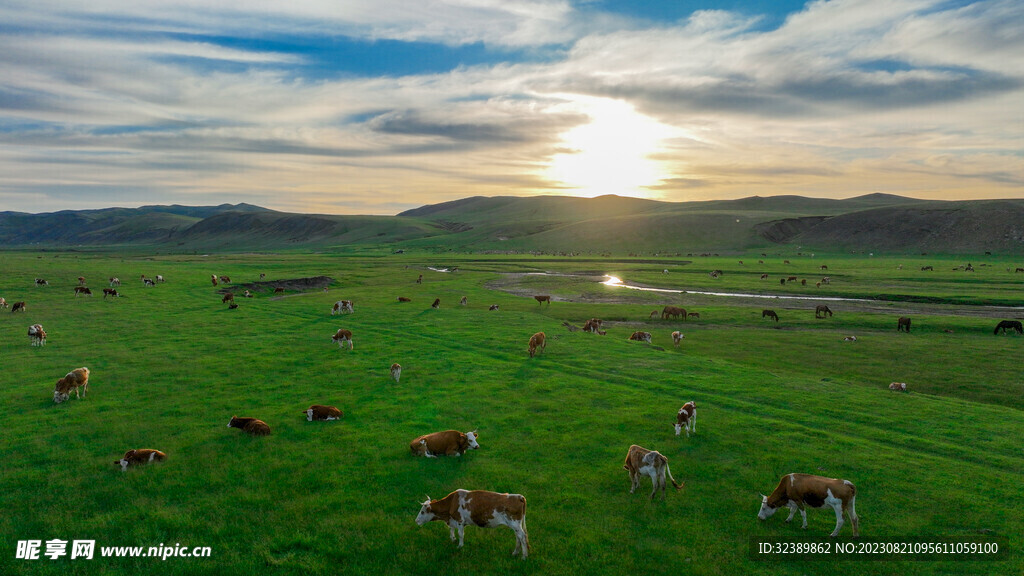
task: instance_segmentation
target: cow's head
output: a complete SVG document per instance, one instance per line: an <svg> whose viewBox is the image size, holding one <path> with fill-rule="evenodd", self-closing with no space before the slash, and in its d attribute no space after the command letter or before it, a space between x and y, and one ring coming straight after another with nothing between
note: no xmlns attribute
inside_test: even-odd
<svg viewBox="0 0 1024 576"><path fill-rule="evenodd" d="M674 424L675 431L675 435L678 436L681 434L682 429L683 425L678 422Z"/></svg>
<svg viewBox="0 0 1024 576"><path fill-rule="evenodd" d="M69 394L60 392L59 390L55 390L53 398L55 403L58 404L63 402L69 399Z"/></svg>
<svg viewBox="0 0 1024 576"><path fill-rule="evenodd" d="M468 441L468 447L471 449L479 449L479 445L477 441L478 435L477 431L466 432L466 436Z"/></svg>
<svg viewBox="0 0 1024 576"><path fill-rule="evenodd" d="M765 520L770 517L776 512L777 508L769 506L768 501L768 497L760 493L762 500L761 507L758 514L758 519Z"/></svg>
<svg viewBox="0 0 1024 576"><path fill-rule="evenodd" d="M235 422L237 417L233 415L230 420L228 425L226 426L230 428L233 427L235 426L233 426Z"/></svg>
<svg viewBox="0 0 1024 576"><path fill-rule="evenodd" d="M432 502L428 495L427 499L421 504L421 508L416 518L416 523L420 526L434 519L436 516L432 509Z"/></svg>

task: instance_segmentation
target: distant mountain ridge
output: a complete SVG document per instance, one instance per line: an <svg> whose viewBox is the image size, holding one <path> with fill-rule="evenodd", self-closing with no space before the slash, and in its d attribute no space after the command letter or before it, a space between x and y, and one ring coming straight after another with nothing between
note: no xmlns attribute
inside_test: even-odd
<svg viewBox="0 0 1024 576"><path fill-rule="evenodd" d="M419 207L393 216L346 216L285 213L247 204L223 204L216 206L149 205L136 208L114 208L34 214L0 211L0 245L6 247L133 246L172 250L272 250L286 248L326 248L345 245L379 245L436 250L494 251L649 252L739 252L790 245L821 251L977 253L983 252L1024 253L1024 200L924 201L884 194L871 194L842 200L789 196L751 197L735 200L672 202L614 196L583 198L556 196L512 197L472 197Z"/></svg>

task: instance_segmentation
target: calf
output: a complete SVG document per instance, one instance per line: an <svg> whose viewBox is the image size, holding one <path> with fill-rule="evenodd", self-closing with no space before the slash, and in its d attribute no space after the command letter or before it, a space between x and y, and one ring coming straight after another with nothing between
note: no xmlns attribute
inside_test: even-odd
<svg viewBox="0 0 1024 576"><path fill-rule="evenodd" d="M907 317L899 317L898 322L897 331L904 331L908 333L910 332L911 322L911 318Z"/></svg>
<svg viewBox="0 0 1024 576"><path fill-rule="evenodd" d="M674 346L679 347L681 340L685 338L685 335L678 331L673 331L671 335L673 342Z"/></svg>
<svg viewBox="0 0 1024 576"><path fill-rule="evenodd" d="M401 365L397 363L393 363L390 368L390 372L392 377L398 384L401 376L402 369Z"/></svg>
<svg viewBox="0 0 1024 576"><path fill-rule="evenodd" d="M232 302L233 304L234 300L234 294L229 292L229 293L224 294L222 298L222 303Z"/></svg>
<svg viewBox="0 0 1024 576"><path fill-rule="evenodd" d="M152 279L146 278L143 279L144 286L149 287L155 287L155 283Z"/></svg>
<svg viewBox="0 0 1024 576"><path fill-rule="evenodd" d="M662 311L661 316L662 319L668 319L673 317L680 318L685 321L686 319L687 313L685 309L673 306L665 306Z"/></svg>
<svg viewBox="0 0 1024 576"><path fill-rule="evenodd" d="M439 309L440 307L440 299L438 298L437 297L433 303L432 303L431 307L434 309Z"/></svg>
<svg viewBox="0 0 1024 576"><path fill-rule="evenodd" d="M218 284L218 280L216 275L211 275L211 282L213 286L217 286Z"/></svg>
<svg viewBox="0 0 1024 576"><path fill-rule="evenodd" d="M11 310L12 313L19 312L17 311L25 312L27 308L26 302L22 301L13 303Z"/></svg>
<svg viewBox="0 0 1024 576"><path fill-rule="evenodd" d="M634 493L640 482L641 475L647 475L652 479L653 489L649 499L653 500L659 488L662 490L663 499L665 498L666 482L666 473L673 485L678 491L684 485L677 483L672 476L666 457L656 451L652 451L637 445L631 445L628 450L623 467L629 474L631 482L630 494Z"/></svg>
<svg viewBox="0 0 1024 576"><path fill-rule="evenodd" d="M156 281L162 283L166 281L162 275L157 275L155 279Z"/></svg>
<svg viewBox="0 0 1024 576"><path fill-rule="evenodd" d="M584 322L583 331L588 332L595 333L601 335L605 335L606 331L601 330L602 320L595 318L593 318Z"/></svg>
<svg viewBox="0 0 1024 576"><path fill-rule="evenodd" d="M449 525L450 537L454 543L457 529L459 538L459 549L464 545L464 527L471 524L481 527L507 526L515 533L516 541L512 556L521 553L522 558L526 558L529 550L528 534L525 526L526 498L521 495L477 490L471 491L457 489L441 500L431 500L428 496L426 501L421 504L421 508L416 518L417 525L421 526L431 521L437 520Z"/></svg>
<svg viewBox="0 0 1024 576"><path fill-rule="evenodd" d="M71 390L75 390L76 398L80 398L87 393L90 372L88 368L84 367L72 370L62 378L56 384L53 398L55 403L59 404L69 399ZM79 388L83 389L80 396L79 392Z"/></svg>
<svg viewBox="0 0 1024 576"><path fill-rule="evenodd" d="M907 384L900 382L892 382L889 386L890 391L898 391L907 392Z"/></svg>
<svg viewBox="0 0 1024 576"><path fill-rule="evenodd" d="M815 311L815 318L820 319L820 318L831 317L833 313L827 305L817 305Z"/></svg>
<svg viewBox="0 0 1024 576"><path fill-rule="evenodd" d="M229 304L228 308L229 310L233 310L238 308L239 307L237 303L233 301Z"/></svg>
<svg viewBox="0 0 1024 576"><path fill-rule="evenodd" d="M75 286L74 289L75 297L78 297L79 295L92 296L92 292L89 288L82 286Z"/></svg>
<svg viewBox="0 0 1024 576"><path fill-rule="evenodd" d="M45 345L46 339L46 333L40 324L35 324L28 327L28 331L27 333L30 340L30 344L33 346L41 346Z"/></svg>
<svg viewBox="0 0 1024 576"><path fill-rule="evenodd" d="M275 287L274 290L274 294L281 294L285 292L285 289L282 287Z"/></svg>
<svg viewBox="0 0 1024 576"><path fill-rule="evenodd" d="M353 301L347 300L341 300L334 303L331 314L334 315L339 314L350 313L354 313L354 305Z"/></svg>
<svg viewBox="0 0 1024 576"><path fill-rule="evenodd" d="M307 417L307 421L325 421L338 420L343 416L343 412L339 409L333 406L319 405L311 405L308 409L302 412Z"/></svg>
<svg viewBox="0 0 1024 576"><path fill-rule="evenodd" d="M120 297L120 295L116 289L110 288L104 288L103 291L105 300L107 296L117 297Z"/></svg>
<svg viewBox="0 0 1024 576"><path fill-rule="evenodd" d="M6 301L3 297L0 297L0 308L7 308L8 306L7 302Z"/></svg>
<svg viewBox="0 0 1024 576"><path fill-rule="evenodd" d="M696 418L695 403L691 401L683 405L677 413L677 421L675 425L675 432L676 436L680 435L683 428L685 428L689 438L691 431L695 433L695 424Z"/></svg>
<svg viewBox="0 0 1024 576"><path fill-rule="evenodd" d="M650 320L654 320L659 318L660 316L660 312L656 310L655 310L650 313L649 318Z"/></svg>
<svg viewBox="0 0 1024 576"><path fill-rule="evenodd" d="M158 450L150 449L133 449L127 451L121 459L113 461L115 465L120 465L124 473L128 467L141 465L156 461L162 461L166 460L166 454Z"/></svg>
<svg viewBox="0 0 1024 576"><path fill-rule="evenodd" d="M227 427L232 428L238 428L253 436L265 436L271 434L271 429L266 423L258 419L249 417L242 417L232 416Z"/></svg>
<svg viewBox="0 0 1024 576"><path fill-rule="evenodd" d="M47 286L49 285L47 280L40 278L36 278L35 281L35 285L38 286Z"/></svg>
<svg viewBox="0 0 1024 576"><path fill-rule="evenodd" d="M344 344L347 343L352 351L354 347L352 336L352 331L345 329L339 329L332 337L332 341L336 342L339 346L339 348L343 348Z"/></svg>
<svg viewBox="0 0 1024 576"><path fill-rule="evenodd" d="M700 313L696 312L692 312L687 314L688 319L689 318L700 319Z"/></svg>
<svg viewBox="0 0 1024 576"><path fill-rule="evenodd" d="M546 347L546 336L544 332L539 332L530 337L528 346L528 350L530 358L534 357L539 348L542 352Z"/></svg>
<svg viewBox="0 0 1024 576"><path fill-rule="evenodd" d="M551 299L551 295L534 295L533 298L537 301L539 305L543 303L550 305Z"/></svg>
<svg viewBox="0 0 1024 576"><path fill-rule="evenodd" d="M424 277L420 273L416 281L416 284L422 284L422 278Z"/></svg>
<svg viewBox="0 0 1024 576"><path fill-rule="evenodd" d="M764 280L769 278L769 276L766 272L765 274L761 274L760 279Z"/></svg>
<svg viewBox="0 0 1024 576"><path fill-rule="evenodd" d="M778 485L769 497L762 494L762 504L757 518L765 520L774 514L776 510L787 505L791 511L785 522L790 522L798 510L802 517L802 528L807 529L805 505L815 508L831 507L836 513L836 526L830 537L836 537L844 523L843 514L848 514L852 525L854 539L859 537L859 522L855 510L856 487L849 481L807 474L793 473L782 477Z"/></svg>
<svg viewBox="0 0 1024 576"><path fill-rule="evenodd" d="M405 297L398 297L397 299L399 303L404 302L411 302L411 298Z"/></svg>
<svg viewBox="0 0 1024 576"><path fill-rule="evenodd" d="M642 341L647 343L651 343L652 335L648 332L636 331L627 339L637 341Z"/></svg>
<svg viewBox="0 0 1024 576"><path fill-rule="evenodd" d="M438 455L460 456L470 449L479 449L477 432L473 431L464 433L454 430L432 433L415 438L410 444L410 449L413 455L422 455L432 459Z"/></svg>
<svg viewBox="0 0 1024 576"><path fill-rule="evenodd" d="M468 300L467 296L463 296L460 300L459 303L460 305L465 306L468 304Z"/></svg>
<svg viewBox="0 0 1024 576"><path fill-rule="evenodd" d="M499 305L495 304L491 305L490 304L489 311L498 311L499 309Z"/></svg>
<svg viewBox="0 0 1024 576"><path fill-rule="evenodd" d="M79 286L83 286L86 284L86 280L83 276L79 276L78 279Z"/></svg>
<svg viewBox="0 0 1024 576"><path fill-rule="evenodd" d="M119 286L121 282L120 282L119 278L115 277L110 277L109 282L110 287Z"/></svg>
<svg viewBox="0 0 1024 576"><path fill-rule="evenodd" d="M229 277L225 276L220 276L220 281L223 283L230 283L231 281Z"/></svg>
<svg viewBox="0 0 1024 576"><path fill-rule="evenodd" d="M252 298L255 296L249 291L251 290L245 290L243 295L244 295L245 298Z"/></svg>
<svg viewBox="0 0 1024 576"><path fill-rule="evenodd" d="M849 336L847 336L843 338L843 341L855 342L857 341L857 337L853 335Z"/></svg>

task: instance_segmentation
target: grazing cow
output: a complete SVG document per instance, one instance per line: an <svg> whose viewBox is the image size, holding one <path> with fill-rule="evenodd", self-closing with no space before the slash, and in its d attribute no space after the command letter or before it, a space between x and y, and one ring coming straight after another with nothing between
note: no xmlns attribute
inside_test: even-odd
<svg viewBox="0 0 1024 576"><path fill-rule="evenodd" d="M651 343L652 337L651 333L647 332L639 331L634 332L628 339L635 341L642 341L647 343Z"/></svg>
<svg viewBox="0 0 1024 576"><path fill-rule="evenodd" d="M468 300L467 296L463 296L460 300L459 303L460 305L465 306L468 304Z"/></svg>
<svg viewBox="0 0 1024 576"><path fill-rule="evenodd" d="M790 282L798 280L798 277L796 276L790 276L786 278L787 282Z"/></svg>
<svg viewBox="0 0 1024 576"><path fill-rule="evenodd" d="M673 317L682 319L685 321L687 314L685 309L673 306L665 306L661 313L661 319L668 319Z"/></svg>
<svg viewBox="0 0 1024 576"><path fill-rule="evenodd" d="M819 318L832 317L833 313L828 306L824 305L817 305L815 311L815 318L821 319Z"/></svg>
<svg viewBox="0 0 1024 576"><path fill-rule="evenodd" d="M166 281L162 275L157 275L155 279L156 281L162 283Z"/></svg>
<svg viewBox="0 0 1024 576"><path fill-rule="evenodd" d="M785 285L786 283L786 279L784 278L780 278L780 285Z"/></svg>
<svg viewBox="0 0 1024 576"><path fill-rule="evenodd" d="M678 490L682 488L683 484L677 483L672 476L666 457L656 451L652 451L637 445L631 445L628 450L623 467L629 474L631 482L630 494L634 493L640 482L641 475L647 475L652 479L653 489L649 499L653 500L659 488L662 490L663 499L665 498L666 482L666 474L671 480L674 487Z"/></svg>
<svg viewBox="0 0 1024 576"><path fill-rule="evenodd" d="M758 260L758 264L764 264L764 261L762 260Z"/></svg>
<svg viewBox="0 0 1024 576"><path fill-rule="evenodd" d="M820 280L819 282L816 282L815 285L816 288L820 288L821 284Z"/></svg>
<svg viewBox="0 0 1024 576"><path fill-rule="evenodd" d="M339 329L336 334L332 336L332 341L336 342L339 346L339 348L343 348L344 344L347 343L352 351L354 347L352 337L352 331L345 329Z"/></svg>
<svg viewBox="0 0 1024 576"><path fill-rule="evenodd" d="M470 491L458 489L439 500L431 500L427 495L427 500L421 504L421 508L416 518L417 525L421 526L431 521L437 520L449 525L450 537L454 543L457 529L459 538L459 548L463 547L465 526L493 527L504 526L509 527L515 533L516 541L512 555L520 554L525 559L530 548L525 524L526 500L523 495L476 490Z"/></svg>
<svg viewBox="0 0 1024 576"><path fill-rule="evenodd" d="M790 261L788 260L784 260L784 264L790 264Z"/></svg>
<svg viewBox="0 0 1024 576"><path fill-rule="evenodd" d="M104 288L103 291L105 300L107 296L117 297L120 297L120 295L116 289L110 288Z"/></svg>
<svg viewBox="0 0 1024 576"><path fill-rule="evenodd" d="M993 333L998 334L1001 330L1004 335L1008 329L1014 330L1019 334L1024 334L1024 327L1020 321L1010 320L1004 320L999 322Z"/></svg>
<svg viewBox="0 0 1024 576"><path fill-rule="evenodd" d="M700 313L696 312L692 312L687 314L687 318L691 318L700 319Z"/></svg>
<svg viewBox="0 0 1024 576"><path fill-rule="evenodd" d="M934 270L933 266L923 266L922 268L921 266L921 271L932 271Z"/></svg>
<svg viewBox="0 0 1024 576"><path fill-rule="evenodd" d="M499 309L499 305L495 304L491 305L490 304L489 310L492 311L498 311Z"/></svg>
<svg viewBox="0 0 1024 576"><path fill-rule="evenodd" d="M806 279L801 279L801 284L802 286L806 286L807 282Z"/></svg>
<svg viewBox="0 0 1024 576"><path fill-rule="evenodd" d="M551 299L550 295L534 295L533 298L537 301L539 305L546 302L549 306L550 305Z"/></svg>
<svg viewBox="0 0 1024 576"><path fill-rule="evenodd" d="M857 337L853 335L849 336L847 336L843 338L843 341L851 341L853 342L857 341Z"/></svg>
<svg viewBox="0 0 1024 576"><path fill-rule="evenodd" d="M334 315L339 314L350 313L354 313L354 305L353 301L349 300L341 300L334 303L331 314Z"/></svg>
<svg viewBox="0 0 1024 576"><path fill-rule="evenodd" d="M234 303L234 294L229 292L229 293L224 294L222 298L222 303L230 302Z"/></svg>
<svg viewBox="0 0 1024 576"><path fill-rule="evenodd" d="M546 347L546 336L544 332L537 332L529 340L528 348L529 356L534 357L539 348L542 352Z"/></svg>
<svg viewBox="0 0 1024 576"><path fill-rule="evenodd" d="M584 322L583 331L587 332L594 333L601 335L605 335L606 331L601 330L602 320L595 318L593 318Z"/></svg>
<svg viewBox="0 0 1024 576"><path fill-rule="evenodd" d="M35 285L38 286L47 286L49 285L47 280L40 278L36 278L35 281Z"/></svg>
<svg viewBox="0 0 1024 576"><path fill-rule="evenodd" d="M222 283L230 283L231 281L229 277L225 276L220 276L219 278Z"/></svg>
<svg viewBox="0 0 1024 576"><path fill-rule="evenodd" d="M821 279L821 283L824 284L830 284L830 277L824 277Z"/></svg>
<svg viewBox="0 0 1024 576"><path fill-rule="evenodd" d="M398 297L398 302L411 302L411 299L407 297Z"/></svg>
<svg viewBox="0 0 1024 576"><path fill-rule="evenodd" d="M685 338L685 335L678 331L675 331L670 334L674 344L677 348L680 344L681 340Z"/></svg>
<svg viewBox="0 0 1024 576"><path fill-rule="evenodd" d="M261 281L265 279L266 275L265 273L260 273L259 278Z"/></svg>
<svg viewBox="0 0 1024 576"><path fill-rule="evenodd" d="M211 281L213 286L217 286L218 284L218 280L216 275L211 275Z"/></svg>
<svg viewBox="0 0 1024 576"><path fill-rule="evenodd" d="M120 286L121 283L118 277L110 277L109 282L110 287L119 286Z"/></svg>
<svg viewBox="0 0 1024 576"><path fill-rule="evenodd" d="M286 290L282 287L275 287L274 292L275 294L284 293L285 291Z"/></svg>
<svg viewBox="0 0 1024 576"><path fill-rule="evenodd" d="M402 370L401 365L397 363L393 363L390 368L390 372L392 377L398 384L401 376Z"/></svg>
<svg viewBox="0 0 1024 576"><path fill-rule="evenodd" d="M28 327L28 331L27 333L30 340L30 344L33 346L43 346L46 342L46 333L41 324L35 324Z"/></svg>
<svg viewBox="0 0 1024 576"><path fill-rule="evenodd" d="M158 450L150 449L133 449L127 451L120 460L115 460L113 464L121 466L122 472L125 472L129 466L136 466L158 461L163 461L167 458L166 454Z"/></svg>
<svg viewBox="0 0 1024 576"><path fill-rule="evenodd" d="M818 268L820 268L820 270L828 270L828 266L826 265L822 265Z"/></svg>
<svg viewBox="0 0 1024 576"><path fill-rule="evenodd" d="M79 276L78 279L79 286L83 286L86 284L86 280L83 276Z"/></svg>
<svg viewBox="0 0 1024 576"><path fill-rule="evenodd" d="M245 298L253 298L254 296L249 290L245 290L243 295L244 295Z"/></svg>
<svg viewBox="0 0 1024 576"><path fill-rule="evenodd" d="M815 508L832 507L836 515L836 526L830 537L836 537L844 523L843 514L847 513L852 524L854 538L859 537L859 523L855 508L856 487L849 481L806 474L794 473L783 476L778 485L769 497L762 494L762 504L757 518L765 520L774 514L776 510L786 505L791 510L786 522L790 522L798 510L803 518L802 528L807 529L805 505Z"/></svg>
<svg viewBox="0 0 1024 576"><path fill-rule="evenodd" d="M20 302L16 302L12 304L11 312L14 313L20 311L25 312L27 308L26 302L22 301Z"/></svg>
<svg viewBox="0 0 1024 576"><path fill-rule="evenodd" d="M271 434L271 429L266 423L258 419L250 417L242 417L232 416L227 427L232 428L238 428L253 436L265 436Z"/></svg>
<svg viewBox="0 0 1024 576"><path fill-rule="evenodd" d="M899 317L898 322L897 331L904 331L908 333L910 332L911 324L911 318L907 317Z"/></svg>
<svg viewBox="0 0 1024 576"><path fill-rule="evenodd" d="M6 301L3 297L0 297L0 308L7 308L8 306L7 302Z"/></svg>
<svg viewBox="0 0 1024 576"><path fill-rule="evenodd" d="M155 283L152 279L146 278L143 279L144 286L149 287L155 287Z"/></svg>
<svg viewBox="0 0 1024 576"><path fill-rule="evenodd" d="M92 292L89 288L82 286L75 286L74 289L75 297L78 297L79 295L92 296Z"/></svg>
<svg viewBox="0 0 1024 576"><path fill-rule="evenodd" d="M892 382L889 386L889 391L898 391L907 392L907 384L900 382Z"/></svg>
<svg viewBox="0 0 1024 576"><path fill-rule="evenodd" d="M683 405L677 413L677 421L675 425L675 435L679 436L685 427L688 438L690 435L691 431L695 433L696 410L694 401L690 401Z"/></svg>
<svg viewBox="0 0 1024 576"><path fill-rule="evenodd" d="M422 281L423 275L421 274L420 273L416 281L416 284L422 284Z"/></svg>
<svg viewBox="0 0 1024 576"><path fill-rule="evenodd" d="M90 370L85 367L81 367L73 370L57 381L54 392L53 398L55 403L59 404L69 399L71 390L75 390L76 399L86 395L88 389ZM83 389L79 395L79 388Z"/></svg>
<svg viewBox="0 0 1024 576"><path fill-rule="evenodd" d="M238 308L239 307L237 303L233 301L229 304L228 308L229 310L233 310Z"/></svg>
<svg viewBox="0 0 1024 576"><path fill-rule="evenodd" d="M779 318L776 312L765 308L762 312L762 320L766 317L775 321L776 323L779 322Z"/></svg>
<svg viewBox="0 0 1024 576"><path fill-rule="evenodd" d="M416 456L422 455L432 459L440 455L453 456L460 456L470 449L474 450L479 449L478 438L478 433L474 431L464 433L454 430L441 431L420 436L411 441L410 446L411 453Z"/></svg>
<svg viewBox="0 0 1024 576"><path fill-rule="evenodd" d="M769 278L769 275L766 273L762 274L761 273L760 279L764 280Z"/></svg>
<svg viewBox="0 0 1024 576"><path fill-rule="evenodd" d="M431 307L434 309L439 309L440 307L440 299L438 298L437 297L433 303L432 303Z"/></svg>
<svg viewBox="0 0 1024 576"><path fill-rule="evenodd" d="M660 318L660 314L662 314L657 310L655 310L650 313L649 318L650 320L654 320Z"/></svg>
<svg viewBox="0 0 1024 576"><path fill-rule="evenodd" d="M307 421L326 421L337 420L343 417L343 412L339 409L333 406L319 405L311 405L309 408L302 412L307 417Z"/></svg>
<svg viewBox="0 0 1024 576"><path fill-rule="evenodd" d="M1015 273L1019 273L1024 272L1024 268L1019 267L1015 269Z"/></svg>

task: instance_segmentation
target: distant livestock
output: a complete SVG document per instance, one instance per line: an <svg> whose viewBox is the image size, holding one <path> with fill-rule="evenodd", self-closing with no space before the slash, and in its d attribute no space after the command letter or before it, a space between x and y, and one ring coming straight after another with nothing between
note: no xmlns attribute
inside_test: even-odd
<svg viewBox="0 0 1024 576"><path fill-rule="evenodd" d="M155 278L156 282L160 282L161 283L165 282L165 280L163 276L161 275L157 275Z"/></svg>
<svg viewBox="0 0 1024 576"><path fill-rule="evenodd" d="M233 310L238 308L239 307L237 303L233 301L229 304L228 308L229 310Z"/></svg>
<svg viewBox="0 0 1024 576"><path fill-rule="evenodd" d="M467 296L462 296L459 302L460 305L465 306L468 304L468 300Z"/></svg>
<svg viewBox="0 0 1024 576"><path fill-rule="evenodd" d="M0 297L0 308L7 308L8 306L7 302L6 301L3 297Z"/></svg>
<svg viewBox="0 0 1024 576"><path fill-rule="evenodd" d="M538 350L543 351L546 347L546 336L544 332L537 332L529 339L528 350L530 358L534 357Z"/></svg>
<svg viewBox="0 0 1024 576"><path fill-rule="evenodd" d="M109 282L110 287L119 286L120 286L121 282L118 277L110 277Z"/></svg>
<svg viewBox="0 0 1024 576"><path fill-rule="evenodd" d="M249 291L251 290L245 290L243 296L246 298L252 298L255 296Z"/></svg>
<svg viewBox="0 0 1024 576"><path fill-rule="evenodd" d="M122 472L125 472L129 466L135 466L142 465L156 461L163 461L167 458L166 454L158 450L150 449L133 449L127 451L121 459L113 462L116 465L121 466Z"/></svg>
<svg viewBox="0 0 1024 576"><path fill-rule="evenodd" d="M349 300L341 300L334 303L331 313L332 315L350 313L354 313L354 305L353 301Z"/></svg>
<svg viewBox="0 0 1024 576"><path fill-rule="evenodd" d="M449 430L441 432L437 432L420 436L410 442L410 450L413 455L434 458L439 455L454 456L460 456L468 450L474 450L479 449L478 438L478 433L474 431L463 433L456 430Z"/></svg>
<svg viewBox="0 0 1024 576"><path fill-rule="evenodd" d="M438 298L436 298L432 304L431 307L434 309L439 309L440 307L440 299Z"/></svg>
<svg viewBox="0 0 1024 576"><path fill-rule="evenodd" d="M848 341L853 342L857 341L857 337L853 335L849 336L847 336L843 338L843 341Z"/></svg>
<svg viewBox="0 0 1024 576"><path fill-rule="evenodd" d="M405 297L399 297L397 298L398 302L411 302L411 298Z"/></svg>
<svg viewBox="0 0 1024 576"><path fill-rule="evenodd" d="M802 528L806 530L807 526L805 505L815 508L831 507L836 513L836 526L830 537L836 537L844 523L843 514L848 515L852 525L854 539L859 537L859 522L855 509L856 488L850 481L805 474L794 473L783 476L778 485L769 497L762 494L762 505L757 517L763 521L770 517L780 508L786 506L791 510L786 522L790 522L798 510L802 518Z"/></svg>
<svg viewBox="0 0 1024 576"><path fill-rule="evenodd" d="M76 279L78 280L79 286L84 286L86 283L86 279L82 276L80 276Z"/></svg>
<svg viewBox="0 0 1024 576"><path fill-rule="evenodd" d="M393 363L390 368L390 373L395 382L399 384L400 376L401 378L402 369L401 365L397 363Z"/></svg>
<svg viewBox="0 0 1024 576"><path fill-rule="evenodd" d="M43 346L46 342L46 333L41 324L35 324L28 327L27 334L30 340L30 344L33 346Z"/></svg>
<svg viewBox="0 0 1024 576"><path fill-rule="evenodd" d="M786 278L787 282L790 282L798 280L798 277L796 276L790 276Z"/></svg>
<svg viewBox="0 0 1024 576"><path fill-rule="evenodd" d="M686 336L679 331L673 331L671 334L674 346L679 346L682 339Z"/></svg>
<svg viewBox="0 0 1024 576"><path fill-rule="evenodd" d="M910 332L911 324L911 318L907 317L899 317L898 320L897 331L904 331L908 333Z"/></svg>
<svg viewBox="0 0 1024 576"><path fill-rule="evenodd" d="M551 295L534 295L533 297L539 304L546 303L550 306L551 299Z"/></svg>
<svg viewBox="0 0 1024 576"><path fill-rule="evenodd" d="M234 294L229 292L229 293L224 294L222 298L222 303L231 302L235 301L234 300Z"/></svg>
<svg viewBox="0 0 1024 576"><path fill-rule="evenodd" d="M696 412L695 403L691 401L683 405L677 413L677 421L675 424L675 435L679 436L684 427L688 438L691 432L695 432Z"/></svg>
<svg viewBox="0 0 1024 576"><path fill-rule="evenodd" d="M70 393L73 389L76 395L76 399L86 395L88 389L90 370L85 367L81 367L73 370L57 381L54 392L53 398L55 403L59 404L70 399ZM81 396L79 393L79 388L81 388Z"/></svg>
<svg viewBox="0 0 1024 576"><path fill-rule="evenodd" d="M105 300L107 296L117 297L120 297L120 295L116 289L110 288L104 288L103 291Z"/></svg>
<svg viewBox="0 0 1024 576"><path fill-rule="evenodd" d="M75 297L78 297L79 295L92 296L92 292L89 288L82 286L75 286L74 289Z"/></svg>
<svg viewBox="0 0 1024 576"><path fill-rule="evenodd" d="M776 323L779 322L779 318L776 312L765 308L762 312L762 320L766 317L775 321Z"/></svg>
<svg viewBox="0 0 1024 576"><path fill-rule="evenodd" d="M649 318L650 320L654 320L660 318L661 313L657 310L655 310L650 313Z"/></svg>
<svg viewBox="0 0 1024 576"><path fill-rule="evenodd" d="M229 277L227 276L220 276L219 278L222 283L230 283L231 281Z"/></svg>
<svg viewBox="0 0 1024 576"><path fill-rule="evenodd" d="M27 308L26 302L22 301L13 303L11 310L12 313L19 312L17 311L25 312Z"/></svg>
<svg viewBox="0 0 1024 576"><path fill-rule="evenodd" d="M665 306L661 313L661 319L668 319L673 318L681 319L685 321L687 314L685 309L673 306Z"/></svg>
<svg viewBox="0 0 1024 576"><path fill-rule="evenodd" d="M933 266L923 266L922 268L921 266L921 271L932 271L934 270Z"/></svg>
<svg viewBox="0 0 1024 576"><path fill-rule="evenodd" d="M651 343L652 339L651 333L647 332L639 331L634 332L628 339L635 341L642 341L647 343Z"/></svg>
<svg viewBox="0 0 1024 576"><path fill-rule="evenodd" d="M499 309L499 305L495 304L489 306L489 311L498 311Z"/></svg>
<svg viewBox="0 0 1024 576"><path fill-rule="evenodd" d="M700 319L700 313L696 312L691 312L687 314L687 318Z"/></svg>
<svg viewBox="0 0 1024 576"><path fill-rule="evenodd" d="M1004 335L1008 329L1016 331L1019 334L1024 334L1024 328L1022 325L1021 321L1011 320L1003 320L998 323L993 333L998 334L1001 330Z"/></svg>
<svg viewBox="0 0 1024 576"><path fill-rule="evenodd" d="M35 285L38 286L48 286L49 284L47 280L40 278L36 278L35 281Z"/></svg>
<svg viewBox="0 0 1024 576"><path fill-rule="evenodd" d="M889 386L889 390L896 391L907 392L907 384L900 382L892 382Z"/></svg>
<svg viewBox="0 0 1024 576"><path fill-rule="evenodd" d="M765 274L761 274L760 279L764 280L769 278L769 276L766 272Z"/></svg>
<svg viewBox="0 0 1024 576"><path fill-rule="evenodd" d="M819 318L832 317L833 313L828 306L824 305L817 305L815 311L815 318L821 319Z"/></svg>
<svg viewBox="0 0 1024 576"><path fill-rule="evenodd" d="M306 415L307 421L326 421L337 420L343 417L343 412L339 409L333 406L319 405L311 405L309 408L302 412L302 413Z"/></svg>
<svg viewBox="0 0 1024 576"><path fill-rule="evenodd" d="M285 289L282 287L275 287L274 290L274 294L281 294L285 292Z"/></svg>
<svg viewBox="0 0 1024 576"><path fill-rule="evenodd" d="M218 284L218 280L216 276L217 275L211 275L211 282L213 286L217 286Z"/></svg>
<svg viewBox="0 0 1024 576"><path fill-rule="evenodd" d="M332 337L332 341L338 343L339 348L343 348L346 343L347 343L351 351L354 347L351 331L346 329L339 329Z"/></svg>
<svg viewBox="0 0 1024 576"><path fill-rule="evenodd" d="M144 286L149 287L155 287L155 283L152 279L146 278L143 279Z"/></svg>
<svg viewBox="0 0 1024 576"><path fill-rule="evenodd" d="M583 327L583 331L588 332L595 333L601 335L605 335L606 331L601 330L601 326L603 322L601 319L591 318L585 322Z"/></svg>
<svg viewBox="0 0 1024 576"><path fill-rule="evenodd" d="M525 524L526 500L522 495L475 490L471 491L458 489L439 500L432 500L427 496L416 518L417 525L421 526L431 521L439 521L449 526L451 539L454 543L456 530L458 531L459 548L463 547L465 526L493 527L504 526L509 527L515 533L516 541L512 555L520 554L525 559L530 548Z"/></svg>
<svg viewBox="0 0 1024 576"><path fill-rule="evenodd" d="M423 275L421 274L420 273L416 281L416 284L422 284L422 281Z"/></svg>
<svg viewBox="0 0 1024 576"><path fill-rule="evenodd" d="M786 279L784 278L780 278L780 285L785 285L786 281Z"/></svg>
<svg viewBox="0 0 1024 576"><path fill-rule="evenodd" d="M271 429L266 423L258 419L250 417L242 417L232 416L227 427L232 428L238 428L251 435L256 436L266 436L271 434Z"/></svg>
<svg viewBox="0 0 1024 576"><path fill-rule="evenodd" d="M672 485L678 490L683 488L683 484L677 483L671 474L667 458L657 451L652 451L637 445L631 445L628 450L623 467L629 474L631 482L630 494L633 494L640 483L641 476L646 475L651 477L653 488L649 498L653 500L660 487L663 499L665 498L666 482L666 475L671 479Z"/></svg>

